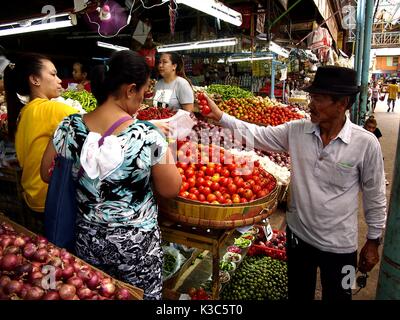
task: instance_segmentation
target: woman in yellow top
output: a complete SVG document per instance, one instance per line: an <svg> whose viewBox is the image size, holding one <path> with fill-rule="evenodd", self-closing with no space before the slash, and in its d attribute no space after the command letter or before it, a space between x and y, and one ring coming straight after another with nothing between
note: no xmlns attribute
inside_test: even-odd
<svg viewBox="0 0 400 320"><path fill-rule="evenodd" d="M15 146L18 160L22 170L21 184L23 189L23 196L30 209L36 212L43 212L47 191L47 184L43 182L40 176L40 165L44 151L58 124L67 116L77 112L77 110L63 103L49 100L59 97L61 92L61 81L57 75L57 71L54 65L47 57L37 54L29 53L22 56L13 64L9 64L4 73L4 81L6 100L8 112L8 131L11 141L15 141ZM21 101L20 96L29 96L29 101L25 106ZM39 221L44 218L42 216L38 216Z"/></svg>

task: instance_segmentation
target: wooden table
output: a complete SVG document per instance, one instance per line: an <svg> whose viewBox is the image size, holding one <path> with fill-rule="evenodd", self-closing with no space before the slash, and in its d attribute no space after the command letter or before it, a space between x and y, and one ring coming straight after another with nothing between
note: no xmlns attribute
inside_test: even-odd
<svg viewBox="0 0 400 320"><path fill-rule="evenodd" d="M219 300L219 290L220 284L219 273L220 249L227 239L236 229L203 229L180 225L180 224L160 218L159 222L162 234L162 239L166 241L180 244L198 249L209 250L212 254L212 300Z"/></svg>

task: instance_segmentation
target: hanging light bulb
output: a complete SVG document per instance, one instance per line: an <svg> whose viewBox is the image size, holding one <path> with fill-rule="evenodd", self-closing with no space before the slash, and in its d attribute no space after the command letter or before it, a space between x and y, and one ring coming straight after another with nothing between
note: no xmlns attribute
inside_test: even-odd
<svg viewBox="0 0 400 320"><path fill-rule="evenodd" d="M111 14L109 5L104 4L101 8L99 7L98 9L99 13L99 17L101 21L105 21L111 19Z"/></svg>

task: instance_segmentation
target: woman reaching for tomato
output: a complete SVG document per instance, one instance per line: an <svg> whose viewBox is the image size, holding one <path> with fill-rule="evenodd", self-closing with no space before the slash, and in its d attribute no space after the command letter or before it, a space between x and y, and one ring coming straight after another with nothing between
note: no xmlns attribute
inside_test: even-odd
<svg viewBox="0 0 400 320"><path fill-rule="evenodd" d="M184 70L183 60L181 56L173 52L168 52L161 55L158 65L158 72L162 78L157 82L154 89L155 93L153 100L153 105L157 107L167 107L174 110L182 109L193 113L194 105L194 94L190 82L186 76Z"/></svg>

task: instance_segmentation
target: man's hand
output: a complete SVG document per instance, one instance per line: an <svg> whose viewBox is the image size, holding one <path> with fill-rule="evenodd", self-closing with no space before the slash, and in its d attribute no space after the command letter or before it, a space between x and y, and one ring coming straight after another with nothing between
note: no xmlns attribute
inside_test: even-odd
<svg viewBox="0 0 400 320"><path fill-rule="evenodd" d="M362 249L360 253L359 258L358 268L360 272L365 273L371 271L374 266L379 262L379 254L378 249L379 245L376 243L371 241L367 241Z"/></svg>
<svg viewBox="0 0 400 320"><path fill-rule="evenodd" d="M211 110L211 111L209 114L205 115L207 117L217 121L220 121L221 117L222 117L223 113L218 107L213 100L209 98L205 93L204 96L206 99Z"/></svg>

